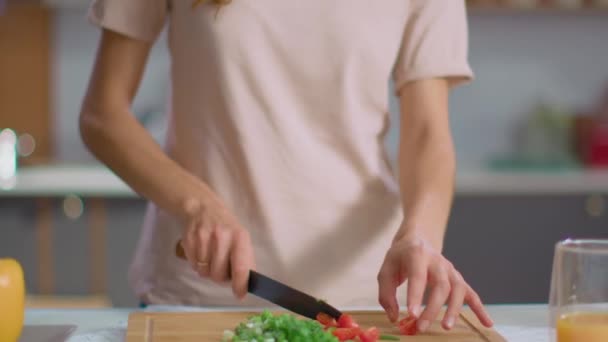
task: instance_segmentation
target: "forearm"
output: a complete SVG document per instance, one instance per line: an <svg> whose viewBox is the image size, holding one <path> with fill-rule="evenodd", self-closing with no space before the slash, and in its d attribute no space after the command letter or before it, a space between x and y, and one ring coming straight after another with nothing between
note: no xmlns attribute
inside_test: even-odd
<svg viewBox="0 0 608 342"><path fill-rule="evenodd" d="M438 80L432 80L420 85L414 86L402 95L402 121L399 154L399 175L404 215L404 221L397 237L410 235L421 237L432 243L435 248L441 251L454 192L455 164L455 157L454 148L449 126L447 103L447 85Z"/></svg>
<svg viewBox="0 0 608 342"><path fill-rule="evenodd" d="M187 216L187 204L196 201L200 204L213 197L208 187L201 181L185 170L167 156L146 130L127 109L97 107L90 105L85 107L80 120L81 135L86 145L97 158L111 169L135 191L144 197L152 201L160 207L181 218Z"/></svg>
<svg viewBox="0 0 608 342"><path fill-rule="evenodd" d="M139 123L131 112L130 108L140 83L152 44L123 35L104 28L90 81L80 114L80 131L84 143L97 158L111 169L136 192L155 203L164 210L182 219L191 214L191 207L204 205L204 201L215 200L207 186L168 157L144 127Z"/></svg>
<svg viewBox="0 0 608 342"><path fill-rule="evenodd" d="M455 165L453 149L450 142L444 141L437 141L442 137L434 137L434 132L426 132L417 137L405 137L399 155L401 193L405 219L400 234L405 235L411 234L427 238L438 250L442 249L444 236L453 196Z"/></svg>

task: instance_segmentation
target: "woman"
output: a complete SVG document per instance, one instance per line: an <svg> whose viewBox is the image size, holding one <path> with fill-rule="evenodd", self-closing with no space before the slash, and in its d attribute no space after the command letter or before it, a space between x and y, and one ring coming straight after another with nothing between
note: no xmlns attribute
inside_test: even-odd
<svg viewBox="0 0 608 342"><path fill-rule="evenodd" d="M446 303L448 312L441 317L444 328L450 329L464 302L469 304L487 327L492 323L477 295L441 253L445 229L453 194L455 158L448 120L448 89L473 77L467 62L467 29L464 0L388 0L379 4L364 0L245 0L201 2L188 0L95 0L89 18L104 30L80 121L83 139L91 151L137 192L151 201L129 278L138 296L147 304L222 305L266 305L251 296L245 298L248 272L252 268L339 306L375 305L379 300L392 322L398 318L398 303L406 302L409 310L419 317L418 328L424 331ZM171 61L172 95L166 146L159 147L129 110L143 73L150 48L167 23ZM388 125L388 78L394 78L402 116L398 176L393 175L382 144ZM189 263L175 257L174 246L180 238ZM408 286L398 302L396 289L407 280ZM424 308L422 302L425 289L432 291Z"/></svg>

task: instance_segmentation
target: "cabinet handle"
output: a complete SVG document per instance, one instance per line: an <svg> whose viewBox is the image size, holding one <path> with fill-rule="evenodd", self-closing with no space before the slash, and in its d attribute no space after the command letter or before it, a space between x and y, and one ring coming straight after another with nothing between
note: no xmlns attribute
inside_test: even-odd
<svg viewBox="0 0 608 342"><path fill-rule="evenodd" d="M585 209L588 215L595 218L599 217L604 215L606 205L605 200L601 195L591 195L586 199L585 204Z"/></svg>

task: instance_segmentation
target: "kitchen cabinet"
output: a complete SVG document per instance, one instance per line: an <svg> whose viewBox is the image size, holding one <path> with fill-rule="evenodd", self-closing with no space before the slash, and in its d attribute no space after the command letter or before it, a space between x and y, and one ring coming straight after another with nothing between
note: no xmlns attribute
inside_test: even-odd
<svg viewBox="0 0 608 342"><path fill-rule="evenodd" d="M474 9L513 9L530 11L531 10L553 9L562 10L571 10L594 9L604 9L608 8L608 3L603 0L467 0L466 2L468 7Z"/></svg>
<svg viewBox="0 0 608 342"><path fill-rule="evenodd" d="M0 198L0 258L8 257L17 259L23 265L28 294L39 296L60 296L101 298L106 295L115 306L132 306L138 304L128 285L127 274L133 251L138 239L146 204L142 199L116 199L82 198L82 212L77 215L66 215L66 202L64 197L54 197Z"/></svg>
<svg viewBox="0 0 608 342"><path fill-rule="evenodd" d="M487 303L515 303L546 302L548 297L554 245L561 239L570 238L608 238L608 216L605 212L604 204L605 198L600 195L516 195L460 196L456 198L446 237L444 253L451 260L469 282Z"/></svg>
<svg viewBox="0 0 608 342"><path fill-rule="evenodd" d="M51 265L54 274L52 277L53 281L51 289L48 294L80 296L87 296L90 292L89 280L91 272L90 263L88 237L90 233L87 224L89 212L86 201L84 203L82 216L75 218L70 218L65 215L64 210L62 197L50 200L52 218L49 229L52 231L49 235L52 240Z"/></svg>
<svg viewBox="0 0 608 342"><path fill-rule="evenodd" d="M38 283L36 268L36 244L35 219L37 210L35 201L28 199L0 199L0 258L4 258L8 257L17 259L23 265L26 287L28 291L35 290Z"/></svg>
<svg viewBox="0 0 608 342"><path fill-rule="evenodd" d="M0 199L0 257L9 257L17 259L23 265L28 293L46 295L55 294L84 295L88 293L87 281L88 277L87 250L87 231L84 218L68 219L63 212L63 202L61 198L12 198L8 199Z"/></svg>
<svg viewBox="0 0 608 342"><path fill-rule="evenodd" d="M456 196L445 243L445 254L457 267L480 294L486 303L514 303L547 302L554 244L559 240L566 238L608 238L608 197L585 194L519 194L461 194ZM51 198L0 198L0 257L16 257L24 266L29 293L40 294L49 289L53 294L76 295L107 295L114 306L132 306L138 304L127 282L127 275L134 249L137 243L147 202L139 198L82 198L82 216L71 218L65 215L64 198L59 196ZM51 282L46 284L42 278L49 275L41 269L40 240L46 234L40 234L40 209L45 210L45 199L50 203L50 224L50 249L41 251L51 255L50 260L41 262L50 265ZM94 229L96 219L104 226Z"/></svg>
<svg viewBox="0 0 608 342"><path fill-rule="evenodd" d="M10 2L0 15L0 82L0 129L11 128L20 136L26 134L35 141L35 149L27 158L23 159L23 163L37 163L49 161L52 156L53 148L51 130L52 126L50 81L51 75L50 65L51 53L51 12L47 9L31 3L20 5Z"/></svg>
<svg viewBox="0 0 608 342"><path fill-rule="evenodd" d="M108 267L107 280L107 292L112 301L115 305L126 306L133 306L138 304L128 284L127 279L128 271L139 237L146 207L146 202L139 199L116 199L111 201L106 201L107 223L106 231L107 247L107 263Z"/></svg>

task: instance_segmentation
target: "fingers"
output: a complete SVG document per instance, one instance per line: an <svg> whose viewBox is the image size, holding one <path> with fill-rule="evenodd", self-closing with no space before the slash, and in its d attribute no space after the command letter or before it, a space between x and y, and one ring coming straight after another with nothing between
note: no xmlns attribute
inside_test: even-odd
<svg viewBox="0 0 608 342"><path fill-rule="evenodd" d="M410 264L408 271L407 302L408 308L408 312L412 315L418 318L420 316L422 309L422 303L427 283L427 264L428 263L414 260Z"/></svg>
<svg viewBox="0 0 608 342"><path fill-rule="evenodd" d="M196 249L198 237L197 232L193 224L192 226L187 228L185 236L182 237L181 244L183 248L186 258L190 263L193 268L196 269L197 250Z"/></svg>
<svg viewBox="0 0 608 342"><path fill-rule="evenodd" d="M398 277L399 269L398 270L399 264L389 257L385 259L377 278L379 287L379 296L378 298L379 302L386 312L388 317L391 322L395 322L398 318L399 314L399 308L396 296L397 289L400 285Z"/></svg>
<svg viewBox="0 0 608 342"><path fill-rule="evenodd" d="M449 296L447 309L443 319L442 324L443 328L448 330L453 327L457 317L461 311L467 290L467 286L461 274L454 269L450 274L451 292Z"/></svg>
<svg viewBox="0 0 608 342"><path fill-rule="evenodd" d="M199 212L201 208L199 202L193 199L191 199L185 202L185 212L187 225L185 228L185 234L182 238L181 243L186 258L194 269L196 269L196 261L198 257L197 251L198 239L197 227L201 224Z"/></svg>
<svg viewBox="0 0 608 342"><path fill-rule="evenodd" d="M465 301L476 315L482 324L487 327L493 327L493 322L486 310L481 300L478 295L471 287L467 285L467 289L465 297Z"/></svg>
<svg viewBox="0 0 608 342"><path fill-rule="evenodd" d="M247 294L249 271L255 268L254 254L249 233L245 230L239 227L238 223L220 204L213 201L209 207L203 208L201 202L195 199L190 199L184 203L183 218L185 227L181 242L183 252L194 268L201 277L209 278L217 283L224 283L230 280L235 294L238 298L242 298Z"/></svg>
<svg viewBox="0 0 608 342"><path fill-rule="evenodd" d="M199 229L196 231L195 252L195 258L194 262L197 273L202 277L209 277L210 273L211 251L210 244L211 236L211 232L207 229Z"/></svg>
<svg viewBox="0 0 608 342"><path fill-rule="evenodd" d="M231 242L230 232L224 229L219 228L214 230L211 236L211 257L210 276L213 281L220 283L225 282L229 280L229 269Z"/></svg>
<svg viewBox="0 0 608 342"><path fill-rule="evenodd" d="M246 296L248 289L249 271L255 268L254 255L249 233L244 230L239 230L233 237L233 246L230 255L230 265L232 289L237 298L242 299Z"/></svg>
<svg viewBox="0 0 608 342"><path fill-rule="evenodd" d="M442 307L450 294L451 288L448 271L445 266L439 263L434 263L429 268L429 284L431 287L431 292L428 299L428 302L425 309L419 318L417 324L419 331L423 332L427 330L430 325L439 314Z"/></svg>
<svg viewBox="0 0 608 342"><path fill-rule="evenodd" d="M444 329L452 329L465 302L468 304L484 326L491 327L493 323L486 311L478 296L466 282L454 266L439 253L435 252L429 244L419 239L408 237L393 244L390 249L378 275L379 289L379 301L386 311L390 320L394 322L398 315L398 304L396 298L396 290L406 278L408 282L407 293L408 312L416 319L417 329L422 332L426 331L439 315L444 305L447 304L447 310L443 316L442 325ZM429 296L424 310L421 309L427 288Z"/></svg>

